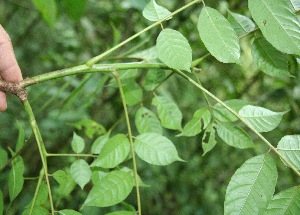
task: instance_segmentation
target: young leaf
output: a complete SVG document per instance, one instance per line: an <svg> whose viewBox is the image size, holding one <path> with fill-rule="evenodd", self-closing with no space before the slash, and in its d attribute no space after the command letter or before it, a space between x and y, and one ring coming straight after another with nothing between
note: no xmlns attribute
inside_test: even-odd
<svg viewBox="0 0 300 215"><path fill-rule="evenodd" d="M6 151L0 147L0 171L5 166L8 160L8 155Z"/></svg>
<svg viewBox="0 0 300 215"><path fill-rule="evenodd" d="M267 155L259 155L248 160L235 172L231 179L227 188L226 193L224 205L225 215L234 214L262 214L271 199L274 192L278 176L277 173L276 165L271 156Z"/></svg>
<svg viewBox="0 0 300 215"><path fill-rule="evenodd" d="M299 213L300 197L300 186L296 186L283 191L282 191L274 196L270 202L267 208L264 213L264 215L275 215L273 214L280 215L290 215L297 214Z"/></svg>
<svg viewBox="0 0 300 215"><path fill-rule="evenodd" d="M107 134L100 136L96 139L92 145L91 149L91 153L94 154L99 154L101 151L106 142L109 140L109 135L107 132Z"/></svg>
<svg viewBox="0 0 300 215"><path fill-rule="evenodd" d="M43 18L49 26L53 26L55 24L57 13L57 8L56 1L54 0L33 0L33 2L38 11L42 14Z"/></svg>
<svg viewBox="0 0 300 215"><path fill-rule="evenodd" d="M224 63L239 63L240 51L239 40L235 32L228 21L216 10L212 8L208 7L204 7L201 11L197 25L200 36L201 39L208 50L216 59Z"/></svg>
<svg viewBox="0 0 300 215"><path fill-rule="evenodd" d="M83 138L79 136L74 132L73 134L73 138L71 143L72 149L75 153L81 153L83 150L85 146L85 144Z"/></svg>
<svg viewBox="0 0 300 215"><path fill-rule="evenodd" d="M283 116L286 112L274 112L264 108L256 106L248 105L244 107L239 111L239 115L241 115L244 119L246 121L259 132L268 132L276 128L279 124Z"/></svg>
<svg viewBox="0 0 300 215"><path fill-rule="evenodd" d="M237 34L238 37L242 36L254 30L255 29L255 25L252 20L245 16L241 15L237 13L234 13L230 11L228 11L228 16L227 18L229 22L230 23Z"/></svg>
<svg viewBox="0 0 300 215"><path fill-rule="evenodd" d="M127 197L130 193L133 187L133 181L131 176L130 173L117 170L118 171L113 171L108 173L103 179L99 180L99 183L95 184L88 195L88 196L85 202L84 201L84 206L88 206L105 207L111 206L121 202L127 198Z"/></svg>
<svg viewBox="0 0 300 215"><path fill-rule="evenodd" d="M152 111L144 107L140 107L136 113L135 118L135 124L139 133L155 133L162 134L163 132L159 119L156 116Z"/></svg>
<svg viewBox="0 0 300 215"><path fill-rule="evenodd" d="M58 214L61 215L82 215L82 214L74 210L66 209L58 211Z"/></svg>
<svg viewBox="0 0 300 215"><path fill-rule="evenodd" d="M219 137L226 143L231 146L242 149L254 147L254 144L250 137L242 128L235 126L231 123L230 122L224 123L225 122L220 122L216 125L216 129Z"/></svg>
<svg viewBox="0 0 300 215"><path fill-rule="evenodd" d="M137 213L130 211L114 211L116 212L112 212L105 215L134 215Z"/></svg>
<svg viewBox="0 0 300 215"><path fill-rule="evenodd" d="M198 134L204 129L207 127L211 120L211 116L210 111L204 108L197 110L194 114L193 118L185 125L181 134L177 135L178 136L194 136Z"/></svg>
<svg viewBox="0 0 300 215"><path fill-rule="evenodd" d="M281 52L276 49L263 37L260 37L255 39L252 45L252 54L254 61L259 69L263 71L265 73L271 76L276 77L289 77L291 76L289 72L288 71L288 64L287 55Z"/></svg>
<svg viewBox="0 0 300 215"><path fill-rule="evenodd" d="M113 168L115 167L124 161L128 155L130 151L130 144L128 138L123 134L118 134L109 139L103 147L98 157L97 158L91 165L93 167L95 166L105 168Z"/></svg>
<svg viewBox="0 0 300 215"><path fill-rule="evenodd" d="M174 69L183 70L190 72L190 69L192 61L192 50L187 39L179 32L171 29L163 29L165 30L161 31L157 39L156 46L158 55L161 61L169 67Z"/></svg>
<svg viewBox="0 0 300 215"><path fill-rule="evenodd" d="M72 192L76 185L75 181L73 180L72 176L68 171L66 174L66 172L62 170L59 170L53 173L53 178L59 183L58 192L59 196L63 197L67 196Z"/></svg>
<svg viewBox="0 0 300 215"><path fill-rule="evenodd" d="M146 77L144 81L144 86L145 90L149 91L153 91L165 78L166 76L166 72L163 70L154 69L150 69L147 73Z"/></svg>
<svg viewBox="0 0 300 215"><path fill-rule="evenodd" d="M3 195L1 189L0 190L0 215L3 215L4 203Z"/></svg>
<svg viewBox="0 0 300 215"><path fill-rule="evenodd" d="M202 156L203 156L214 148L217 142L216 143L215 134L215 130L213 126L213 124L210 124L206 129L202 139L202 145L203 151L204 151ZM206 139L209 134L209 137L207 142L204 140Z"/></svg>
<svg viewBox="0 0 300 215"><path fill-rule="evenodd" d="M217 103L217 104L213 106L213 114L216 119L223 122L233 122L237 120L237 117L219 103ZM242 100L237 99L233 99L231 100L225 101L224 103L235 111L238 112L239 112L240 109L248 104L248 103Z"/></svg>
<svg viewBox="0 0 300 215"><path fill-rule="evenodd" d="M300 25L298 20L294 13L289 0L249 0L248 2L250 11L254 20L260 29L265 38L277 49L288 54L293 54L300 55Z"/></svg>
<svg viewBox="0 0 300 215"><path fill-rule="evenodd" d="M80 159L71 164L70 171L70 172L75 182L83 189L86 184L90 181L92 173L88 164L85 160L81 159Z"/></svg>
<svg viewBox="0 0 300 215"><path fill-rule="evenodd" d="M161 122L162 126L169 129L179 130L183 129L181 128L182 114L178 107L172 100L167 97L161 96L157 96L152 100L152 104L156 106L157 106L157 108L158 116Z"/></svg>
<svg viewBox="0 0 300 215"><path fill-rule="evenodd" d="M134 144L135 144L135 150L137 154L140 158L148 163L156 165L167 165L172 163L175 161L183 161L178 155L177 151L173 143L168 139L167 138L156 133L146 133L140 135L136 137Z"/></svg>
<svg viewBox="0 0 300 215"><path fill-rule="evenodd" d="M284 136L279 142L277 148L279 153L286 159L298 170L300 170L300 135L286 135L288 136Z"/></svg>
<svg viewBox="0 0 300 215"><path fill-rule="evenodd" d="M156 0L151 0L144 9L143 12L143 16L150 21L154 21L155 22L171 14L171 12L165 8L159 5L154 1ZM172 17L168 18L171 19Z"/></svg>
<svg viewBox="0 0 300 215"><path fill-rule="evenodd" d="M11 202L16 198L23 188L24 180L23 174L24 172L24 164L23 160L21 156L17 156L13 159L12 164L12 168L9 175L8 188L10 200Z"/></svg>

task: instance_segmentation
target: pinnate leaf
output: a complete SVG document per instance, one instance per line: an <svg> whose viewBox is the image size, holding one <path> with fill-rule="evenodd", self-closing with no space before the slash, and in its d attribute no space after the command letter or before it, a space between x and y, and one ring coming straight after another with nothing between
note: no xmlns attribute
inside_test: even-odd
<svg viewBox="0 0 300 215"><path fill-rule="evenodd" d="M156 133L147 133L139 135L135 139L135 150L137 154L140 158L148 163L156 165L167 165L172 163L175 161L183 161L178 155L177 151L173 143L167 138Z"/></svg>
<svg viewBox="0 0 300 215"><path fill-rule="evenodd" d="M300 187L296 186L283 191L282 191L274 196L270 202L266 210L263 214L266 215L295 215L299 213L300 201Z"/></svg>
<svg viewBox="0 0 300 215"><path fill-rule="evenodd" d="M157 106L157 108L158 116L161 122L162 126L169 129L180 130L181 130L182 113L181 112L177 105L169 98L164 96L157 96L152 100L152 104L156 106Z"/></svg>
<svg viewBox="0 0 300 215"><path fill-rule="evenodd" d="M163 29L165 30L161 31L157 39L156 45L158 54L160 60L169 67L175 69L189 71L190 73L190 69L192 61L192 50L187 39L179 32L175 30L169 29Z"/></svg>
<svg viewBox="0 0 300 215"><path fill-rule="evenodd" d="M288 71L288 64L287 55L281 52L276 49L263 37L259 37L254 40L254 41L252 45L252 54L254 61L259 69L263 71L265 73L271 76L276 77L287 77L291 76Z"/></svg>
<svg viewBox="0 0 300 215"><path fill-rule="evenodd" d="M143 16L150 21L157 21L171 14L171 12L165 8L157 4L155 0L151 0L144 9L143 12ZM171 16L169 19L172 18Z"/></svg>
<svg viewBox="0 0 300 215"><path fill-rule="evenodd" d="M124 161L128 155L130 151L130 143L126 135L122 134L117 134L108 140L103 147L99 155L95 161L93 162L91 166L93 167L95 166L105 168L113 168L115 167Z"/></svg>
<svg viewBox="0 0 300 215"><path fill-rule="evenodd" d="M224 63L239 63L240 51L239 40L236 33L228 21L216 10L212 8L208 7L204 7L201 11L198 22L198 29L201 39L208 50L216 59Z"/></svg>
<svg viewBox="0 0 300 215"><path fill-rule="evenodd" d="M75 182L83 189L86 184L90 181L92 173L88 164L85 160L81 159L80 159L71 164L70 171L70 172Z"/></svg>
<svg viewBox="0 0 300 215"><path fill-rule="evenodd" d="M127 197L130 193L132 189L134 184L131 176L129 172L125 172L117 170L118 171L113 171L108 173L103 179L98 180L98 183L95 184L88 195L88 196L85 202L84 201L84 206L88 206L105 207L111 206L121 202L127 198Z"/></svg>
<svg viewBox="0 0 300 215"><path fill-rule="evenodd" d="M154 113L150 110L144 107L140 107L136 113L135 118L135 124L139 133L155 133L162 134L163 130L159 120Z"/></svg>
<svg viewBox="0 0 300 215"><path fill-rule="evenodd" d="M262 33L269 43L270 43L277 49L288 54L293 54L300 55L300 25L298 20L294 13L293 9L289 0L249 0L248 3L251 14L254 20L260 29Z"/></svg>
<svg viewBox="0 0 300 215"><path fill-rule="evenodd" d="M83 150L85 146L85 144L83 138L79 136L74 132L72 142L71 141L72 150L76 153L81 153Z"/></svg>
<svg viewBox="0 0 300 215"><path fill-rule="evenodd" d="M259 132L267 132L272 130L276 128L279 124L283 116L286 112L274 112L264 108L256 106L249 105L245 106L239 111L239 115L241 115L244 119L249 124Z"/></svg>
<svg viewBox="0 0 300 215"><path fill-rule="evenodd" d="M235 172L230 181L226 191L225 201L224 203L225 215L234 214L261 214L266 208L274 193L277 180L277 172L276 165L271 156L267 155L259 155L248 160Z"/></svg>
<svg viewBox="0 0 300 215"><path fill-rule="evenodd" d="M10 200L11 202L16 198L23 188L24 183L24 179L23 175L24 171L24 164L23 160L21 156L17 156L13 159L12 164L12 166L11 170L9 174L8 188Z"/></svg>
<svg viewBox="0 0 300 215"><path fill-rule="evenodd" d="M227 144L234 147L242 149L254 147L254 144L249 135L241 128L236 126L229 122L225 123L223 122L219 122L216 126L217 132L219 137Z"/></svg>
<svg viewBox="0 0 300 215"><path fill-rule="evenodd" d="M280 154L286 159L298 170L300 170L300 135L286 135L288 136L284 136L279 142L277 148Z"/></svg>
<svg viewBox="0 0 300 215"><path fill-rule="evenodd" d="M228 18L227 18L229 22L232 26L235 31L239 37L244 35L254 30L255 29L255 25L252 20L247 17L240 14L229 11L228 12Z"/></svg>

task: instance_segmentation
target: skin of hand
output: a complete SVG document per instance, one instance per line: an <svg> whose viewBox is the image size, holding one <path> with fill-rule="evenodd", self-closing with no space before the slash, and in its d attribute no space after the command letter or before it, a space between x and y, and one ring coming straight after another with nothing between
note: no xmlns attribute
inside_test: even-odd
<svg viewBox="0 0 300 215"><path fill-rule="evenodd" d="M21 81L23 79L21 71L14 54L13 48L10 37L9 36L2 26L0 24L0 78L4 80L4 81L17 83ZM4 92L0 91L0 112L2 112L6 110L7 106L6 95Z"/></svg>

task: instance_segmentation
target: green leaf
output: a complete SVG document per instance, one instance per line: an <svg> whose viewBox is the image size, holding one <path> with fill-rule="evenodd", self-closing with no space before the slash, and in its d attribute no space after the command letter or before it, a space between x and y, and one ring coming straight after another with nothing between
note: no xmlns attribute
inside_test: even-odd
<svg viewBox="0 0 300 215"><path fill-rule="evenodd" d="M153 91L166 77L166 72L164 70L154 69L149 69L147 73L146 78L145 78L143 86L144 86L145 90L149 91Z"/></svg>
<svg viewBox="0 0 300 215"><path fill-rule="evenodd" d="M254 61L259 69L263 71L265 73L271 76L276 77L289 77L291 76L289 72L288 71L288 62L287 55L281 52L276 49L263 37L260 37L255 39L252 45L252 54Z"/></svg>
<svg viewBox="0 0 300 215"><path fill-rule="evenodd" d="M142 100L143 96L143 92L141 87L132 79L133 80L129 83L123 86L123 90L126 102L126 104L130 106L134 105L138 103Z"/></svg>
<svg viewBox="0 0 300 215"><path fill-rule="evenodd" d="M246 122L248 123L259 132L267 132L272 130L276 128L279 124L283 116L286 112L274 112L264 108L256 106L248 105L246 106L245 106L239 111L239 115L243 117Z"/></svg>
<svg viewBox="0 0 300 215"><path fill-rule="evenodd" d="M231 146L242 149L254 147L254 144L250 137L242 128L235 126L232 123L228 122L226 123L222 122L218 122L218 123L216 126L217 132L219 137L226 143Z"/></svg>
<svg viewBox="0 0 300 215"><path fill-rule="evenodd" d="M72 149L75 153L80 153L84 150L85 144L83 138L79 136L74 132L73 134L73 138L71 143Z"/></svg>
<svg viewBox="0 0 300 215"><path fill-rule="evenodd" d="M134 143L135 145L135 150L138 156L143 160L148 163L156 165L167 165L172 163L175 161L183 161L178 155L177 151L173 143L167 138L156 133L146 133L144 134L138 135L135 139Z"/></svg>
<svg viewBox="0 0 300 215"><path fill-rule="evenodd" d="M233 122L238 120L238 118L223 106L219 103L217 103L217 104L213 106L213 114L216 119L223 122ZM228 100L224 102L224 103L236 112L239 112L240 109L248 104L248 103L242 100L236 99L231 99L233 100Z"/></svg>
<svg viewBox="0 0 300 215"><path fill-rule="evenodd" d="M106 133L106 130L104 126L95 121L91 119L83 119L79 121L74 123L68 123L68 125L72 126L80 130L84 129L87 136L87 137L92 138L93 138L94 135L102 135Z"/></svg>
<svg viewBox="0 0 300 215"><path fill-rule="evenodd" d="M18 133L19 131L18 136L18 138L15 151L17 152L22 149L25 141L25 132L20 123L18 122L17 121Z"/></svg>
<svg viewBox="0 0 300 215"><path fill-rule="evenodd" d="M37 207L45 204L46 202L47 204L48 198L48 188L46 184L46 183L42 182L44 183L41 183L40 187L39 187L37 195L35 199L34 200L34 207ZM30 209L32 204L33 199L32 201L25 207ZM27 211L30 212L30 211L31 210Z"/></svg>
<svg viewBox="0 0 300 215"><path fill-rule="evenodd" d="M157 50L156 51L156 46L152 46L152 47L146 49L138 52L132 53L134 54L129 55L129 57L138 58L139 58L149 61L153 60L158 59Z"/></svg>
<svg viewBox="0 0 300 215"><path fill-rule="evenodd" d="M49 211L42 206L34 206L32 211L30 211L30 208L26 208L26 210L21 214L24 215L49 215Z"/></svg>
<svg viewBox="0 0 300 215"><path fill-rule="evenodd" d="M43 18L49 26L53 26L55 24L57 15L57 8L56 1L54 0L33 0L33 2L38 11L42 14Z"/></svg>
<svg viewBox="0 0 300 215"><path fill-rule="evenodd" d="M204 129L207 127L211 120L211 116L210 111L204 108L197 110L194 114L193 118L184 126L182 133L176 136L188 136L188 137L197 135L198 134Z"/></svg>
<svg viewBox="0 0 300 215"><path fill-rule="evenodd" d="M135 179L134 170L131 169L127 167L123 167L119 170L121 170L125 172L129 172L131 174L134 185L135 186L136 186L135 181ZM144 183L138 174L138 186L141 187L150 187L150 185Z"/></svg>
<svg viewBox="0 0 300 215"><path fill-rule="evenodd" d="M203 151L204 151L202 156L203 156L214 148L217 142L216 143L215 134L215 130L213 126L213 124L209 125L206 129L202 139L202 145ZM208 141L205 141L208 135L209 135Z"/></svg>
<svg viewBox="0 0 300 215"><path fill-rule="evenodd" d="M300 1L298 0L290 0L295 10L295 11L299 11L300 9Z"/></svg>
<svg viewBox="0 0 300 215"><path fill-rule="evenodd" d="M277 148L278 152L286 159L298 170L300 170L300 135L286 135L288 136L284 136L279 142Z"/></svg>
<svg viewBox="0 0 300 215"><path fill-rule="evenodd" d="M157 108L158 116L161 122L162 126L169 129L179 130L183 129L181 128L182 114L178 107L172 100L167 97L163 96L157 96L152 100L152 104L156 106L157 106Z"/></svg>
<svg viewBox="0 0 300 215"><path fill-rule="evenodd" d="M130 193L133 187L133 181L131 176L130 173L117 170L118 171L113 171L108 173L104 178L99 180L98 183L94 185L89 194L85 202L84 201L84 206L85 206L108 207L119 203L126 199L127 197Z"/></svg>
<svg viewBox="0 0 300 215"><path fill-rule="evenodd" d="M229 11L228 12L228 16L227 18L229 22L230 23L237 34L238 37L240 37L254 30L255 29L255 25L252 20L247 17L240 14Z"/></svg>
<svg viewBox="0 0 300 215"><path fill-rule="evenodd" d="M99 154L101 151L106 142L109 140L109 133L106 134L101 136L100 136L96 139L92 145L91 149L91 153L94 154Z"/></svg>
<svg viewBox="0 0 300 215"><path fill-rule="evenodd" d="M239 40L236 33L233 29L228 21L216 10L212 8L208 7L204 7L201 11L197 25L200 36L201 39L208 50L216 59L224 63L239 63L240 51Z"/></svg>
<svg viewBox="0 0 300 215"><path fill-rule="evenodd" d="M98 157L97 158L91 165L93 167L95 166L105 168L113 168L115 167L124 161L127 157L130 151L130 143L126 135L122 134L118 134L109 139L103 147Z"/></svg>
<svg viewBox="0 0 300 215"><path fill-rule="evenodd" d="M89 165L85 160L81 159L80 159L71 164L70 171L70 172L73 178L78 185L83 189L86 184L90 181L92 173L90 169Z"/></svg>
<svg viewBox="0 0 300 215"><path fill-rule="evenodd" d="M165 29L160 32L160 33L157 39L156 45L158 54L160 60L169 67L174 69L183 70L190 72L190 69L192 61L192 50L187 39L179 32L171 29Z"/></svg>
<svg viewBox="0 0 300 215"><path fill-rule="evenodd" d="M248 160L235 172L231 179L227 188L226 193L224 205L225 215L234 214L261 214L267 206L269 201L270 201L275 190L278 174L277 176L277 172L276 165L271 156L267 155L259 155Z"/></svg>
<svg viewBox="0 0 300 215"><path fill-rule="evenodd" d="M59 184L58 191L59 196L66 197L64 196L69 196L71 192L72 192L76 185L75 181L73 180L72 176L68 171L66 174L66 172L62 170L59 170L53 173L53 177Z"/></svg>
<svg viewBox="0 0 300 215"><path fill-rule="evenodd" d="M167 16L171 14L171 12L165 8L159 5L154 1L156 0L151 0L144 9L143 12L143 16L150 21L154 21L155 22L166 17ZM171 19L172 17L168 18Z"/></svg>
<svg viewBox="0 0 300 215"><path fill-rule="evenodd" d="M155 133L162 134L163 132L159 119L156 116L152 111L144 107L140 107L136 113L135 118L135 124L139 133Z"/></svg>
<svg viewBox="0 0 300 215"><path fill-rule="evenodd" d="M87 1L88 0L63 0L62 2L65 9L69 17L75 20L79 20L84 14L86 9Z"/></svg>
<svg viewBox="0 0 300 215"><path fill-rule="evenodd" d="M269 43L270 43L277 49L288 54L293 54L300 55L300 26L296 16L295 15L293 9L289 0L249 0L248 3L250 11L254 20L260 29L262 33Z"/></svg>
<svg viewBox="0 0 300 215"><path fill-rule="evenodd" d="M0 190L0 215L3 215L4 203L3 195L1 189Z"/></svg>
<svg viewBox="0 0 300 215"><path fill-rule="evenodd" d="M263 214L266 215L295 215L299 213L300 197L300 186L296 186L283 191L282 191L274 196L272 200L270 202L267 208Z"/></svg>
<svg viewBox="0 0 300 215"><path fill-rule="evenodd" d="M81 213L77 212L78 211L67 209L63 209L65 210L61 210L57 212L61 215L81 215Z"/></svg>
<svg viewBox="0 0 300 215"><path fill-rule="evenodd" d="M12 168L9 175L8 187L10 200L12 202L18 195L22 190L23 189L24 179L23 175L24 173L24 164L23 160L21 156L17 156L13 159L12 164Z"/></svg>
<svg viewBox="0 0 300 215"><path fill-rule="evenodd" d="M4 168L8 161L8 155L6 151L2 148L0 146L0 171L3 167Z"/></svg>
<svg viewBox="0 0 300 215"><path fill-rule="evenodd" d="M105 215L134 215L137 213L130 211L116 211L112 212Z"/></svg>

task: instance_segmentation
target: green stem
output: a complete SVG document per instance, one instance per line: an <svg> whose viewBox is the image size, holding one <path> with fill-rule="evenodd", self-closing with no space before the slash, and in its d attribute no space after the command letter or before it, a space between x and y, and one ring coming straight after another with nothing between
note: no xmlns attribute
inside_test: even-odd
<svg viewBox="0 0 300 215"><path fill-rule="evenodd" d="M86 62L86 65L89 66L89 67L98 62L103 58L113 52L126 44L134 39L138 37L142 34L155 27L163 22L168 19L180 12L193 5L196 3L203 1L201 0L195 0L178 9L172 13L160 20L147 27L146 28L130 37L117 45L103 53L99 55L94 57Z"/></svg>
<svg viewBox="0 0 300 215"><path fill-rule="evenodd" d="M42 180L45 174L44 170L43 168L40 172L38 183L35 191L33 199L31 205L30 209L29 214L33 214L32 213L36 200L40 187L40 186L42 182Z"/></svg>
<svg viewBox="0 0 300 215"><path fill-rule="evenodd" d="M92 157L96 158L97 156L98 155L88 154L57 154L47 153L46 156L49 157Z"/></svg>
<svg viewBox="0 0 300 215"><path fill-rule="evenodd" d="M126 121L127 125L128 132L131 148L132 157L133 161L134 173L136 187L136 191L138 208L138 215L142 215L141 204L139 187L138 178L137 167L135 153L132 134L131 128L128 111L126 103L126 101L122 87L122 85L121 81L117 72L115 71L113 74L117 82L119 89L122 102L125 114Z"/></svg>
<svg viewBox="0 0 300 215"><path fill-rule="evenodd" d="M24 100L26 101L23 101L24 108L29 118L32 129L35 136L39 151L42 162L43 168L45 175L46 183L47 183L49 199L50 203L51 210L51 214L54 215L54 209L52 196L50 183L48 175L47 159L46 157L47 153L44 145L43 140L38 127L37 123L30 104L28 100Z"/></svg>
<svg viewBox="0 0 300 215"><path fill-rule="evenodd" d="M285 162L299 177L300 175L300 174L296 168L284 157L280 154L276 148L262 135L246 121L237 113L231 108L222 101L217 97L205 88L199 84L191 78L179 70L174 70L174 71L187 80L195 86L213 99L219 103L229 111L233 114L242 122L252 131L265 143Z"/></svg>

